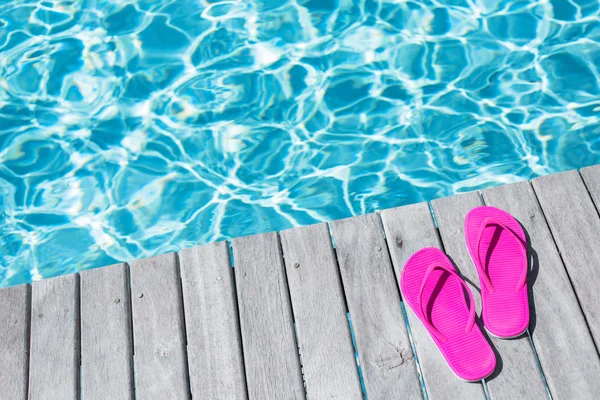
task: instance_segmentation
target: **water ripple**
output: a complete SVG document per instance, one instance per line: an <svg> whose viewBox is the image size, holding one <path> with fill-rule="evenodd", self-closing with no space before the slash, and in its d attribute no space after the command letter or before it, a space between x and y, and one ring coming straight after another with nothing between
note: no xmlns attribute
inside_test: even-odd
<svg viewBox="0 0 600 400"><path fill-rule="evenodd" d="M165 0L40 1L8 0L0 9L0 287L125 260L148 256L211 241L349 216L513 181L600 162L600 3L596 0L493 1L489 0L367 0L211 1Z"/></svg>

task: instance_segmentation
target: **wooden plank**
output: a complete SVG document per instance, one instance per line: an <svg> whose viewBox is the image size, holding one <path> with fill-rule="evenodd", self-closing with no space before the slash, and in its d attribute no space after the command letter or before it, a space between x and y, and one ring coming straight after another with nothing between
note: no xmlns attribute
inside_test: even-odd
<svg viewBox="0 0 600 400"><path fill-rule="evenodd" d="M133 398L133 348L131 326L130 296L128 272L127 265L123 263L107 267L94 269L81 272L81 390L82 398L87 400L120 399L126 400Z"/></svg>
<svg viewBox="0 0 600 400"><path fill-rule="evenodd" d="M356 361L339 274L327 224L323 223L310 226L288 230L281 232L281 242L285 259L285 263L303 367L308 399L336 398L345 399L363 399Z"/></svg>
<svg viewBox="0 0 600 400"><path fill-rule="evenodd" d="M193 398L210 399L246 399L247 395L237 308L233 270L230 263L229 246L227 242L221 242L183 250L179 252L185 314L191 390Z"/></svg>
<svg viewBox="0 0 600 400"><path fill-rule="evenodd" d="M20 285L0 290L0 372L0 386L2 393L7 399L27 400L27 393L29 362L28 352L29 348L31 300L31 285Z"/></svg>
<svg viewBox="0 0 600 400"><path fill-rule="evenodd" d="M64 400L79 400L79 360L80 356L79 347L80 342L79 329L79 275L72 274L55 278L34 282L32 292L32 304L29 387L29 400L59 399Z"/></svg>
<svg viewBox="0 0 600 400"><path fill-rule="evenodd" d="M378 214L370 214L362 216L331 222L342 280L354 331L354 335L360 359L363 379L369 399L385 399L400 398L415 399L423 397L412 349L408 336L401 306L399 291Z"/></svg>
<svg viewBox="0 0 600 400"><path fill-rule="evenodd" d="M273 398L304 399L305 397L298 352L294 331L294 325L281 251L276 232L263 234L235 239L231 242L233 246L236 285L248 392L250 399L269 399Z"/></svg>
<svg viewBox="0 0 600 400"><path fill-rule="evenodd" d="M419 203L383 211L381 214L391 258L396 274L396 279L399 283L400 275L406 262L412 254L424 247L442 247L433 221L428 203ZM481 384L466 383L457 378L447 365L443 357L427 331L409 307L405 306L416 351L426 391L429 399L485 399L485 395Z"/></svg>
<svg viewBox="0 0 600 400"><path fill-rule="evenodd" d="M581 171L581 175L583 178L587 188L595 204L597 209L600 210L600 165L584 168Z"/></svg>
<svg viewBox="0 0 600 400"><path fill-rule="evenodd" d="M531 319L530 332L551 393L555 399L596 398L600 397L600 360L576 297L535 194L529 181L484 190L483 195L486 204L500 208L510 213L521 222L530 239L532 258L532 268L529 276Z"/></svg>
<svg viewBox="0 0 600 400"><path fill-rule="evenodd" d="M537 364L535 355L528 336L524 335L519 338L511 340L505 340L493 337L488 337L496 351L497 365L496 370L492 376L486 379L488 391L492 398L512 399L525 397L529 399L547 399L547 391ZM461 273L471 284L477 304L477 309L481 311L481 300L479 292L479 278L467 249L464 234L464 222L466 215L472 208L482 205L481 197L477 191L436 200L432 203L445 251L453 260Z"/></svg>
<svg viewBox="0 0 600 400"><path fill-rule="evenodd" d="M136 399L186 399L190 397L189 391L181 290L176 253L171 253L132 262L130 267L134 345L135 385Z"/></svg>
<svg viewBox="0 0 600 400"><path fill-rule="evenodd" d="M600 271L597 267L600 263L600 219L597 211L579 174L576 170L538 178L532 181L533 186L551 230L556 244L562 256L563 261L579 301L597 347L600 343L600 297L598 289L600 282Z"/></svg>

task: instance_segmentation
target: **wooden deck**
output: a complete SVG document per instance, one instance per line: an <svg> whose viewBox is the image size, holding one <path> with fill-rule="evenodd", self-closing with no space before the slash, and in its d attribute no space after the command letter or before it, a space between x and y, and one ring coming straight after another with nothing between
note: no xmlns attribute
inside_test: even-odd
<svg viewBox="0 0 600 400"><path fill-rule="evenodd" d="M379 213L273 233L240 238L154 257L0 290L0 398L5 399L209 399L363 399L404 399L523 399L600 399L600 217L600 166L513 184L436 200L388 210ZM409 309L405 314L398 287L398 277L408 256L425 245L444 249L475 288L479 281L470 260L463 238L463 221L468 210L482 204L500 207L518 218L530 236L532 265L529 277L532 317L529 333L515 340L490 339L499 356L497 372L482 383L464 383L453 375L427 333Z"/></svg>

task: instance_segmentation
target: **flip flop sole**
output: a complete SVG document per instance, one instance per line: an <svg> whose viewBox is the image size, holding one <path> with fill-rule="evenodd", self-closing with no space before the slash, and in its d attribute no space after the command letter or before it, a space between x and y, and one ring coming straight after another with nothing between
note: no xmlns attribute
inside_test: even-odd
<svg viewBox="0 0 600 400"><path fill-rule="evenodd" d="M483 206L472 209L465 219L465 236L467 247L480 278L482 302L482 320L487 331L496 337L509 339L520 336L527 330L529 323L529 308L527 284L517 290L520 278L528 266L527 254L522 245L526 243L526 236L519 222L509 214L502 210L492 207ZM494 290L490 291L482 274L487 274ZM481 230L483 223L487 225ZM512 233L505 229L510 229Z"/></svg>
<svg viewBox="0 0 600 400"><path fill-rule="evenodd" d="M435 248L425 248L414 254L407 262L401 274L400 290L406 303L413 312L425 326L450 368L460 379L471 382L482 380L489 376L495 369L496 361L495 354L476 323L468 333L466 329L469 318L469 307L466 301L463 286L451 273L442 269L432 271L423 286L422 302L423 308L419 304L419 293L427 270L434 263L454 271L454 267L451 262L443 252ZM435 335L427 325L427 320L447 339L444 343ZM427 317L422 314L421 308Z"/></svg>

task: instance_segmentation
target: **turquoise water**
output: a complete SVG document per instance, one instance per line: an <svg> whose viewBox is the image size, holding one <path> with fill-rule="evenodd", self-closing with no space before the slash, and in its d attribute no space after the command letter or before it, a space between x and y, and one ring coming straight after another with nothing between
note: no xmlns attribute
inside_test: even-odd
<svg viewBox="0 0 600 400"><path fill-rule="evenodd" d="M350 216L583 166L600 163L600 2L589 0L501 1L495 0L412 1L288 0L219 1L183 0L32 1L5 0L0 3L0 287L174 250L206 242Z"/></svg>

